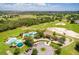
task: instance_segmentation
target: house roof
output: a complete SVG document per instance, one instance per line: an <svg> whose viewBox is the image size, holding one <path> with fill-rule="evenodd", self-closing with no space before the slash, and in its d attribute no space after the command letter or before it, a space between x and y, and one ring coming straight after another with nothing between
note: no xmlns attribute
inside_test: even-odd
<svg viewBox="0 0 79 59"><path fill-rule="evenodd" d="M75 23L79 24L79 20L75 20Z"/></svg>

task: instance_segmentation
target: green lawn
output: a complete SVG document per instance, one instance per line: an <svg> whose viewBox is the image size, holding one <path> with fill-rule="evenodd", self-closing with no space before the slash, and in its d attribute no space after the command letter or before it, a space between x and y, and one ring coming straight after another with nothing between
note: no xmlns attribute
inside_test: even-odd
<svg viewBox="0 0 79 59"><path fill-rule="evenodd" d="M72 24L66 23L66 25L62 26L64 25L55 25L54 22L48 22L50 23L45 23L41 24L28 27L28 29L45 29L49 27L59 27L66 28L70 30L72 30L79 33L79 24ZM74 27L75 27L75 28L74 29Z"/></svg>
<svg viewBox="0 0 79 59"><path fill-rule="evenodd" d="M75 45L76 42L73 42L73 43L67 46L62 48L61 51L61 53L59 54L64 55L79 55L79 52L78 52L74 49Z"/></svg>
<svg viewBox="0 0 79 59"><path fill-rule="evenodd" d="M4 40L5 42L6 40L9 36L15 36L19 34L21 31L22 33L22 30L18 28L16 29L3 32L0 33L0 54L6 54L7 49L8 50L12 50L13 52L14 49L9 48L9 46L5 44Z"/></svg>
<svg viewBox="0 0 79 59"><path fill-rule="evenodd" d="M0 35L0 40L1 38L0 42L2 42L6 40L9 36L15 36L22 32L24 32L19 28L17 28L17 29L5 31L6 32L1 32Z"/></svg>
<svg viewBox="0 0 79 59"><path fill-rule="evenodd" d="M60 48L60 45L53 42L51 42L50 46L51 46L56 49Z"/></svg>

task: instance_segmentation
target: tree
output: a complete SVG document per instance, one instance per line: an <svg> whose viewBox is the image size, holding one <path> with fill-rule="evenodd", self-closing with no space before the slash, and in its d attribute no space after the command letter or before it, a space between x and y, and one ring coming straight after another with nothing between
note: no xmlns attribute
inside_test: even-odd
<svg viewBox="0 0 79 59"><path fill-rule="evenodd" d="M56 35L56 32L53 32L53 39L56 40L58 39Z"/></svg>
<svg viewBox="0 0 79 59"><path fill-rule="evenodd" d="M77 42L75 46L75 50L79 52L79 42Z"/></svg>
<svg viewBox="0 0 79 59"><path fill-rule="evenodd" d="M44 30L36 30L37 34L36 33L35 38L39 38L44 37L44 33L43 35Z"/></svg>
<svg viewBox="0 0 79 59"><path fill-rule="evenodd" d="M55 53L59 55L61 52L61 48L60 48L56 50Z"/></svg>
<svg viewBox="0 0 79 59"><path fill-rule="evenodd" d="M53 36L56 36L56 32L53 32Z"/></svg>
<svg viewBox="0 0 79 59"><path fill-rule="evenodd" d="M4 23L5 21L2 19L0 19L0 23Z"/></svg>
<svg viewBox="0 0 79 59"><path fill-rule="evenodd" d="M36 48L34 48L31 55L37 55L38 52Z"/></svg>
<svg viewBox="0 0 79 59"><path fill-rule="evenodd" d="M12 54L16 55L20 54L20 49L19 48L15 48L14 53Z"/></svg>
<svg viewBox="0 0 79 59"><path fill-rule="evenodd" d="M73 24L76 22L73 20L72 19L70 23Z"/></svg>
<svg viewBox="0 0 79 59"><path fill-rule="evenodd" d="M65 38L67 37L63 36L58 40L62 43L65 43L63 42L67 39Z"/></svg>
<svg viewBox="0 0 79 59"><path fill-rule="evenodd" d="M23 43L26 45L30 47L32 47L34 42L32 38L31 37L27 37L27 40Z"/></svg>

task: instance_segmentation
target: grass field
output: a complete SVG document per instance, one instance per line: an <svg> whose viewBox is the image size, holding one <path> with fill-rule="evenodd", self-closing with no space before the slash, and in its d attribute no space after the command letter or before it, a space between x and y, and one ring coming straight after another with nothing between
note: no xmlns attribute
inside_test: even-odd
<svg viewBox="0 0 79 59"><path fill-rule="evenodd" d="M28 27L28 29L45 29L49 27L59 27L66 28L70 30L72 30L79 33L79 29L78 31L79 27L79 24L71 24L64 22L67 24L63 26L64 25L55 25L55 23L53 22L48 22L50 23L45 23L41 24ZM75 28L74 29L74 27L75 27Z"/></svg>
<svg viewBox="0 0 79 59"><path fill-rule="evenodd" d="M79 52L78 52L74 49L76 41L75 39L75 42L74 42L71 44L67 46L62 48L61 51L61 53L59 54L64 55L79 55Z"/></svg>
<svg viewBox="0 0 79 59"><path fill-rule="evenodd" d="M22 30L18 28L17 29L11 30L9 30L5 32L0 33L0 54L6 54L7 49L8 50L12 50L13 52L14 49L9 48L9 46L5 44L6 39L10 36L15 36L19 34L21 31L22 33Z"/></svg>
<svg viewBox="0 0 79 59"><path fill-rule="evenodd" d="M5 31L6 32L1 32L0 35L0 54L3 55L1 54L6 54L6 51L9 50L14 51L14 49L8 47L8 45L6 45L4 41L9 37L12 36L16 36L20 33L24 31L25 30L20 29L22 28L17 28L17 29ZM54 24L58 22L57 21L55 22L43 23L44 24L35 25L28 27L27 26L27 30L31 29L29 30L37 29L37 30L41 29L45 29L49 27L63 27L74 31L79 33L79 24L70 24L66 22L63 22L67 24L63 26L64 25L56 25ZM75 42L70 45L66 47L62 48L61 54L65 55L74 54L79 54L79 52L75 51L74 48ZM23 48L27 48L29 47L25 47ZM75 40L75 39L74 38L74 40ZM23 52L23 49L22 50Z"/></svg>

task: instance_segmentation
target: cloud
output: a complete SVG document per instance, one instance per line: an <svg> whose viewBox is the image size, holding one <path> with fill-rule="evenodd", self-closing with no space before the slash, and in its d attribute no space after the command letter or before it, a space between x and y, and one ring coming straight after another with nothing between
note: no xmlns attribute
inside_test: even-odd
<svg viewBox="0 0 79 59"><path fill-rule="evenodd" d="M33 4L31 3L17 3L14 5L18 6L22 5L22 6L26 5L27 6L31 6Z"/></svg>
<svg viewBox="0 0 79 59"><path fill-rule="evenodd" d="M20 6L46 6L46 3L16 3L13 5Z"/></svg>
<svg viewBox="0 0 79 59"><path fill-rule="evenodd" d="M44 3L35 3L35 5L42 6L46 6L48 4Z"/></svg>
<svg viewBox="0 0 79 59"><path fill-rule="evenodd" d="M59 5L54 5L51 7L62 7Z"/></svg>
<svg viewBox="0 0 79 59"><path fill-rule="evenodd" d="M78 5L79 7L79 4L61 4L55 3L57 4L53 3L3 3L1 4L0 5L0 10L14 10L27 11L54 11L58 10L56 11L60 10L58 11L66 10L79 10ZM74 8L75 9L73 9L73 8Z"/></svg>

